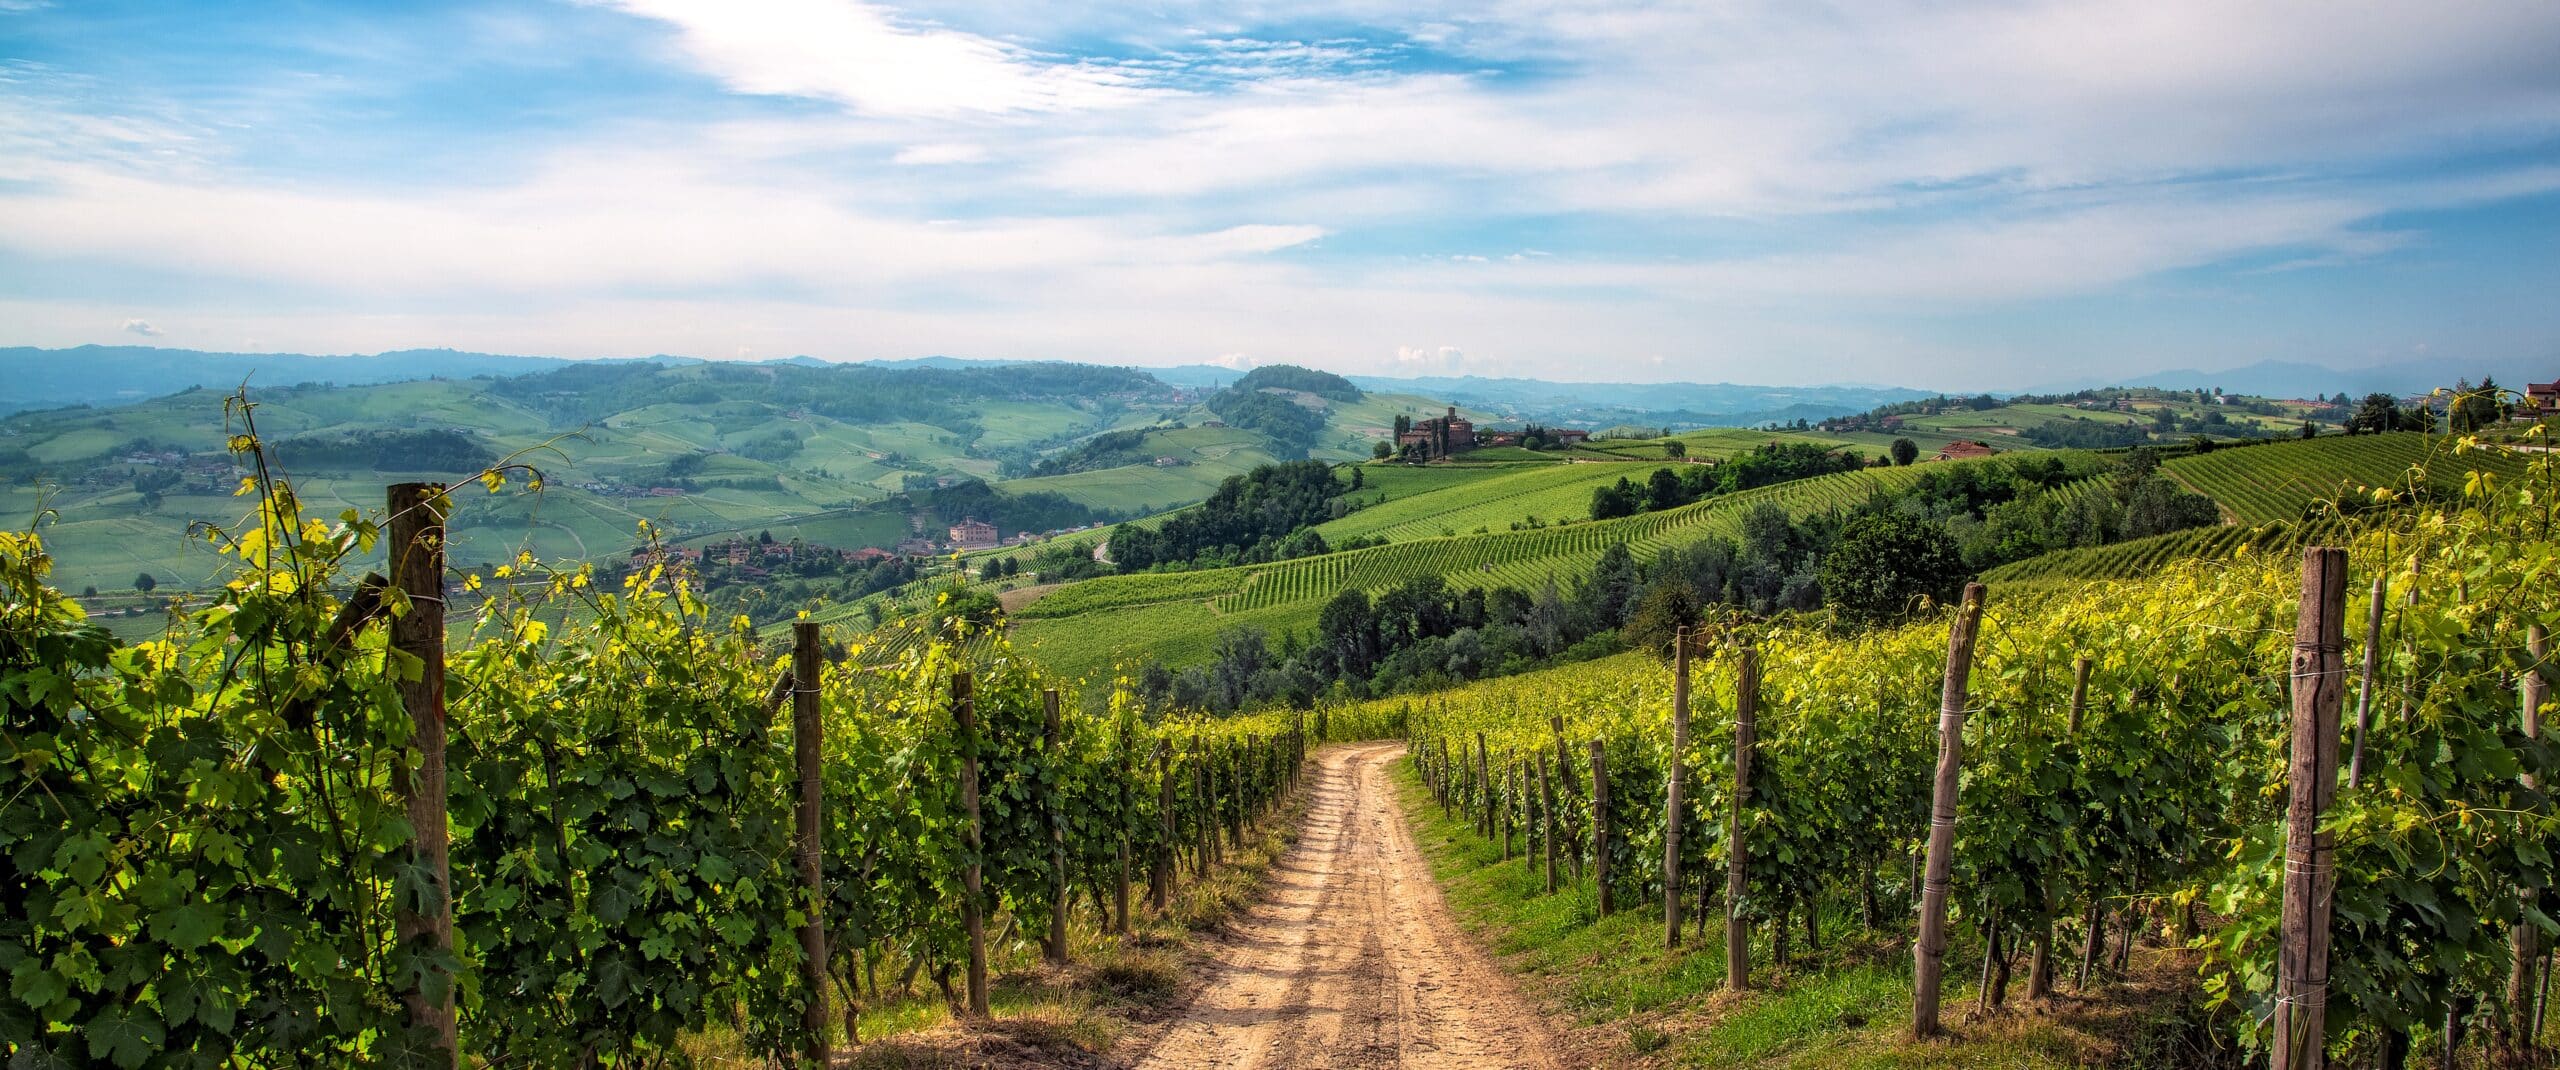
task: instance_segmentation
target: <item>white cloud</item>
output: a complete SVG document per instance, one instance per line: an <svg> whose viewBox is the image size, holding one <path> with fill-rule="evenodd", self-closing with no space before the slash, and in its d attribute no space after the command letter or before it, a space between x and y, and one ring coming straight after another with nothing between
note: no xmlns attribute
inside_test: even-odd
<svg viewBox="0 0 2560 1070"><path fill-rule="evenodd" d="M617 8L674 25L681 51L692 64L744 93L829 98L868 115L933 116L1065 110L1128 105L1144 96L1132 77L1106 66L1054 62L1009 43L897 17L887 6L846 0L764 0L748 3L719 0L606 0Z"/></svg>
<svg viewBox="0 0 2560 1070"><path fill-rule="evenodd" d="M988 159L990 153L983 145L943 142L917 145L902 149L893 156L891 162L902 165L940 165L978 163Z"/></svg>
<svg viewBox="0 0 2560 1070"><path fill-rule="evenodd" d="M1396 369L1405 375L1457 375L1465 373L1466 359L1464 352L1459 347L1445 345L1434 347L1398 346L1395 353Z"/></svg>
<svg viewBox="0 0 2560 1070"><path fill-rule="evenodd" d="M159 337L163 332L148 321L136 318L129 318L124 321L121 329L127 333L148 337Z"/></svg>

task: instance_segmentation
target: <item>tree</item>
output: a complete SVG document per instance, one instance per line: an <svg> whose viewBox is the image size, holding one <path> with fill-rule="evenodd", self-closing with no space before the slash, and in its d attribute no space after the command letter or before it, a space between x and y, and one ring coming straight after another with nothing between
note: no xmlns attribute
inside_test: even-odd
<svg viewBox="0 0 2560 1070"><path fill-rule="evenodd" d="M1394 454L1394 448L1391 443L1385 440L1379 440L1373 444L1372 455L1375 460L1386 460Z"/></svg>
<svg viewBox="0 0 2560 1070"><path fill-rule="evenodd" d="M1654 583L1641 599L1622 633L1630 648L1647 651L1666 659L1672 654L1675 640L1683 628L1694 632L1704 620L1704 601L1694 587L1683 578L1671 576Z"/></svg>
<svg viewBox="0 0 2560 1070"><path fill-rule="evenodd" d="M2476 432L2499 422L2504 416L2493 378L2485 378L2477 389L2459 389L2449 411L2451 429L2458 433Z"/></svg>
<svg viewBox="0 0 2560 1070"><path fill-rule="evenodd" d="M2318 436L2318 426L2313 422L2307 419L2302 422L2299 433L2302 439L2311 439Z"/></svg>
<svg viewBox="0 0 2560 1070"><path fill-rule="evenodd" d="M97 588L93 585L83 587L82 597L87 598L97 598L99 593Z"/></svg>
<svg viewBox="0 0 2560 1070"><path fill-rule="evenodd" d="M1684 503L1680 483L1676 474L1667 468L1659 468L1652 473L1648 480L1646 496L1646 509L1657 511L1674 508Z"/></svg>
<svg viewBox="0 0 2560 1070"><path fill-rule="evenodd" d="M1919 451L1916 443L1907 438L1896 438L1890 445L1890 455L1895 466L1908 466L1916 461Z"/></svg>
<svg viewBox="0 0 2560 1070"><path fill-rule="evenodd" d="M2365 397L2357 411L2346 423L2347 433L2382 433L2398 429L2402 422L2402 416L2396 400L2389 394L2376 392Z"/></svg>
<svg viewBox="0 0 2560 1070"><path fill-rule="evenodd" d="M1687 447L1685 442L1675 439L1664 442L1664 452L1666 457L1672 459L1685 459L1687 455Z"/></svg>
<svg viewBox="0 0 2560 1070"><path fill-rule="evenodd" d="M137 574L133 584L136 590L146 594L153 592L158 584L157 578L147 572Z"/></svg>
<svg viewBox="0 0 2560 1070"><path fill-rule="evenodd" d="M1819 578L1823 598L1849 623L1879 624L1899 621L1919 609L1923 597L1942 603L1953 599L1967 576L1954 540L1940 527L1900 513L1873 513L1849 521L1820 567Z"/></svg>
<svg viewBox="0 0 2560 1070"><path fill-rule="evenodd" d="M1337 676L1366 677L1377 656L1379 636L1375 615L1367 595L1357 588L1348 588L1336 595L1319 614L1316 651Z"/></svg>
<svg viewBox="0 0 2560 1070"><path fill-rule="evenodd" d="M1614 485L1605 485L1594 489L1590 513L1594 521L1633 515L1642 509L1641 491L1622 475Z"/></svg>

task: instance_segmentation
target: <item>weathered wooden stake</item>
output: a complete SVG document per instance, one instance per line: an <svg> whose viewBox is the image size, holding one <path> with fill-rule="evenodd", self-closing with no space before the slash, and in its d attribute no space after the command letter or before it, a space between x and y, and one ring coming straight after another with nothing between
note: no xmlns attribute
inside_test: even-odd
<svg viewBox="0 0 2560 1070"><path fill-rule="evenodd" d="M1734 735L1732 810L1729 821L1727 882L1725 890L1727 987L1737 991L1748 989L1749 960L1749 924L1744 914L1748 861L1746 812L1750 801L1751 768L1756 746L1756 713L1760 676L1756 649L1747 647L1739 653L1736 689L1736 717Z"/></svg>
<svg viewBox="0 0 2560 1070"><path fill-rule="evenodd" d="M1123 710L1119 727L1116 760L1119 822L1117 832L1117 875L1115 891L1115 912L1113 932L1125 936L1129 931L1129 904L1132 875L1132 816L1134 812L1131 788L1133 733L1128 714Z"/></svg>
<svg viewBox="0 0 2560 1070"><path fill-rule="evenodd" d="M2508 1061L2525 1066L2537 1061L2529 1057L2539 1046L2539 1032L2534 1026L2536 961L2540 958L2539 932L2529 918L2521 918L2511 931L2512 959L2501 1029L2503 1045L2514 1057ZM2549 653L2544 627L2536 623L2527 627L2527 645L2534 664L2523 676L2520 727L2527 740L2540 739L2543 727L2541 712L2547 689L2540 671ZM2529 911L2536 906L2538 893L2527 886L2519 889L2520 906ZM2537 776L2528 772L2520 777L2520 784L2528 798L2537 792Z"/></svg>
<svg viewBox="0 0 2560 1070"><path fill-rule="evenodd" d="M2091 659L2084 656L2074 659L2074 684L2069 706L2068 731L2075 736L2081 731L2085 714L2088 683L2091 670Z"/></svg>
<svg viewBox="0 0 2560 1070"><path fill-rule="evenodd" d="M1488 840L1492 838L1494 830L1496 796L1493 789L1489 766L1489 751L1484 733L1480 731L1476 733L1475 787L1481 798L1479 821L1481 835Z"/></svg>
<svg viewBox="0 0 2560 1070"><path fill-rule="evenodd" d="M1558 884L1559 824L1555 808L1555 797L1549 774L1548 757L1541 751L1537 757L1536 767L1544 859L1544 891L1550 895L1556 891Z"/></svg>
<svg viewBox="0 0 2560 1070"><path fill-rule="evenodd" d="M2371 723L2371 704L2373 688L2378 668L2378 658L2386 604L2386 577L2377 576L2371 586L2369 617L2363 652L2356 716L2347 783L2350 789L2360 786L2366 748L2366 739Z"/></svg>
<svg viewBox="0 0 2560 1070"><path fill-rule="evenodd" d="M1931 825L1927 845L1920 935L1916 950L1913 1034L1924 1039L1941 1033L1940 1007L1944 960L1947 949L1946 924L1963 747L1962 732L1965 719L1970 664L1985 591L1982 583L1969 583L1964 590L1963 601L1951 627L1948 658L1944 672L1939 727L1941 741L1934 783Z"/></svg>
<svg viewBox="0 0 2560 1070"><path fill-rule="evenodd" d="M447 801L445 676L446 672L444 577L446 526L450 503L442 483L400 483L387 488L392 584L406 595L407 611L391 620L388 637L392 648L417 659L422 664L417 679L401 679L395 687L412 722L409 761L393 766L394 789L403 798L413 837L411 847L432 885L421 890L425 908L415 910L405 896L395 919L395 933L401 944L423 944L439 957L451 955L453 942ZM460 1058L451 973L433 968L404 996L413 1025L433 1031L446 1054L438 1062L451 1066Z"/></svg>
<svg viewBox="0 0 2560 1070"><path fill-rule="evenodd" d="M1683 822L1683 760L1688 744L1690 693L1690 652L1687 628L1683 626L1675 630L1673 698L1673 749L1667 773L1664 833L1664 911L1666 948L1679 948L1682 917L1681 842Z"/></svg>
<svg viewBox="0 0 2560 1070"><path fill-rule="evenodd" d="M1175 858L1179 850L1175 822L1175 784L1171 768L1169 740L1158 738L1155 754L1160 784L1159 815L1162 846L1151 869L1151 901L1153 910L1160 916L1169 912L1174 875L1172 871Z"/></svg>
<svg viewBox="0 0 2560 1070"><path fill-rule="evenodd" d="M955 717L960 729L961 757L961 799L964 823L963 918L968 944L966 984L967 1012L980 1018L989 1015L983 897L983 830L980 805L978 726L974 702L973 680L969 671L954 672L950 686Z"/></svg>
<svg viewBox="0 0 2560 1070"><path fill-rule="evenodd" d="M819 689L822 667L820 626L816 622L795 621L792 678L793 736L798 795L795 817L795 852L805 919L798 932L803 954L802 969L807 1001L803 1019L804 1050L809 1060L823 1068L830 1059L828 950L823 920L824 896L821 847L823 831L822 726Z"/></svg>
<svg viewBox="0 0 2560 1070"><path fill-rule="evenodd" d="M2293 709L2285 865L2279 935L2277 1000L2273 1020L2273 1070L2319 1070L2326 1056L2324 1036L2333 888L2333 836L2319 827L2337 785L2340 716L2344 689L2343 618L2347 557L2344 549L2314 546L2305 550L2299 611L2291 675Z"/></svg>
<svg viewBox="0 0 2560 1070"><path fill-rule="evenodd" d="M1070 903L1063 818L1057 808L1055 776L1051 790L1043 793L1042 806L1051 841L1052 897L1049 931L1044 950L1047 962L1063 965L1068 959L1067 919ZM1043 754L1053 771L1062 765L1062 717L1059 691L1053 688L1043 690L1044 721Z"/></svg>
<svg viewBox="0 0 2560 1070"><path fill-rule="evenodd" d="M1592 834L1593 868L1597 889L1597 907L1599 915L1604 917L1612 913L1614 907L1609 865L1608 785L1603 741L1595 739L1588 744L1592 773Z"/></svg>

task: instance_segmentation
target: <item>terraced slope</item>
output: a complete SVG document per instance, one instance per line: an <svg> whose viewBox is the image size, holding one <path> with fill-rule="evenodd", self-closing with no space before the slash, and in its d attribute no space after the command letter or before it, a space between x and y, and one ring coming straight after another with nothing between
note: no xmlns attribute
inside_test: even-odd
<svg viewBox="0 0 2560 1070"><path fill-rule="evenodd" d="M1525 465L1420 493L1393 497L1316 528L1323 537L1334 544L1355 537L1383 537L1391 541L1474 532L1480 526L1493 531L1507 531L1511 523L1532 516L1548 521L1587 519L1593 487L1622 477L1643 480L1658 464L1585 463L1573 464Z"/></svg>
<svg viewBox="0 0 2560 1070"><path fill-rule="evenodd" d="M2458 495L2469 472L2481 469L2508 479L2522 474L2526 455L2502 449L2460 456L2452 455L2452 437L2405 432L2379 435L2335 436L2226 449L2174 459L2164 466L2179 479L2218 502L2233 521L2245 526L2302 519L2314 504L2357 493L2362 487L2414 487L2413 466L2426 467L2425 487L2437 494Z"/></svg>
<svg viewBox="0 0 2560 1070"><path fill-rule="evenodd" d="M1773 501L1799 515L1852 506L1876 490L1903 487L1916 478L1917 468L1863 470L1760 488L1672 510L1597 522L1583 522L1540 529L1425 539L1272 564L1190 572L1105 577L1075 584L1023 609L1023 618L1059 618L1104 609L1179 601L1209 601L1220 613L1261 609L1297 603L1319 604L1347 586L1375 591L1420 575L1441 575L1457 587L1495 584L1538 585L1551 573L1565 575L1588 566L1608 545L1624 541L1640 553L1737 530L1742 512L1756 502Z"/></svg>
<svg viewBox="0 0 2560 1070"><path fill-rule="evenodd" d="M2253 553L2294 551L2309 543L2345 539L2353 529L2353 521L2334 519L2307 522L2278 522L2262 525L2226 525L2198 528L2096 547L2064 550L1994 568L1982 576L1988 583L2135 579L2152 574L2174 562L2186 559L2229 560Z"/></svg>

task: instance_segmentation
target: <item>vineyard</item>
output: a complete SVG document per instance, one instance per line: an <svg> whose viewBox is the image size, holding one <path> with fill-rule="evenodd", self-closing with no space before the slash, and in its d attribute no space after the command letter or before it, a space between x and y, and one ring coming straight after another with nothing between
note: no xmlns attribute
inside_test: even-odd
<svg viewBox="0 0 2560 1070"><path fill-rule="evenodd" d="M1983 580L1994 584L2049 580L2098 580L2131 579L2150 575L2181 560L2220 561L2251 553L2288 551L2342 537L2353 531L2353 524L2337 518L2300 522L2276 522L2255 526L2230 525L2195 528L2106 545L2056 551L1994 568L1983 574Z"/></svg>
<svg viewBox="0 0 2560 1070"><path fill-rule="evenodd" d="M2234 522L2247 525L2304 519L2314 510L2333 500L2353 498L2366 488L2421 489L2410 483L2413 468L2428 472L2422 488L2436 500L2458 500L2471 473L2480 472L2510 481L2524 473L2524 456L2511 450L2488 449L2448 462L2455 438L2412 432L2277 441L2243 448L2225 448L2170 460L2163 467L2197 491L2214 499Z"/></svg>
<svg viewBox="0 0 2560 1070"><path fill-rule="evenodd" d="M1804 479L1715 498L1683 507L1605 521L1570 524L1540 529L1411 541L1365 550L1300 559L1256 569L1240 590L1212 603L1222 613L1325 600L1346 587L1375 591L1417 576L1441 575L1454 587L1510 585L1527 591L1586 569L1609 545L1624 542L1641 556L1668 546L1683 546L1711 535L1736 535L1743 512L1762 502L1775 503L1796 516L1852 507L1876 491L1897 489L1917 477L1915 468L1869 470Z"/></svg>
<svg viewBox="0 0 2560 1070"><path fill-rule="evenodd" d="M1653 467L1625 464L1564 464L1523 468L1433 492L1390 499L1319 526L1318 533L1334 543L1352 537L1382 537L1393 541L1472 532L1481 527L1498 532L1525 518L1536 517L1548 522L1588 519L1592 488L1622 478L1641 481Z"/></svg>
<svg viewBox="0 0 2560 1070"><path fill-rule="evenodd" d="M1737 626L1705 637L1684 681L1658 651L1472 685L1409 704L1391 699L1360 708L1374 717L1407 713L1415 768L1447 807L1487 836L1522 834L1532 873L1544 854L1548 890L1595 895L1600 913L1662 903L1676 945L1681 906L1694 904L1703 943L1712 918L1727 923L1728 985L1753 985L1753 948L1782 959L1796 927L1812 945L1825 918L1920 937L1911 1029L1933 1033L1951 923L1976 935L1983 1007L2002 1007L2017 969L2031 1002L2122 968L2135 942L2164 940L2199 950L2218 1031L2291 1067L2320 1066L2319 1052L2396 1068L2419 1050L2485 1045L2514 1058L2545 1028L2554 923L2546 912L2560 825L2542 788L2560 768L2560 739L2541 718L2555 668L2541 637L2560 620L2560 552L2543 513L2548 489L2473 496L2462 510L2402 512L2358 531L2324 530L2351 549L2174 564L2149 580L2015 591L1900 629L1846 638L1785 624Z"/></svg>
<svg viewBox="0 0 2560 1070"><path fill-rule="evenodd" d="M84 621L77 605L45 585L49 558L35 533L0 533L0 859L0 972L10 976L0 1035L14 1066L451 1065L458 1050L500 1067L684 1063L687 1040L714 1032L784 1062L860 1036L862 1011L926 978L983 1015L989 946L1015 932L1063 955L1065 917L1084 893L1104 929L1127 931L1131 881L1160 913L1288 789L1310 738L1392 732L1345 716L1149 720L1123 698L1098 709L1058 702L1062 686L995 637L920 643L829 665L818 625L802 625L788 651L760 645L744 621L714 621L689 589L653 571L600 591L590 570L542 572L526 562L450 578L442 566L443 488L404 484L384 515L307 516L281 480L261 479L255 520L206 535L235 562L224 588L164 639L128 645ZM508 580L448 652L442 599L449 581L467 592ZM391 549L391 578L346 573L373 546Z"/></svg>

